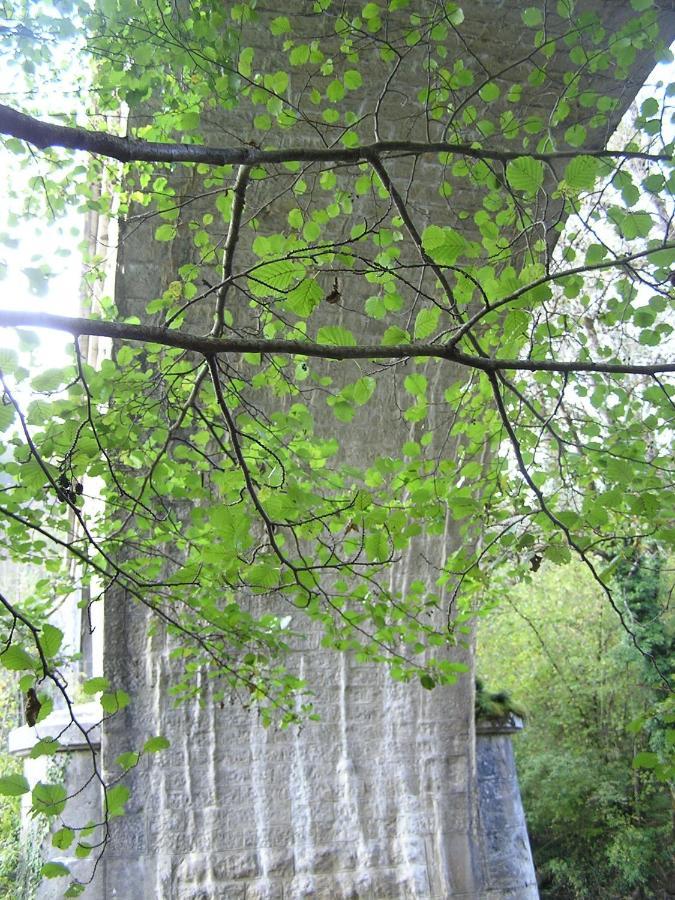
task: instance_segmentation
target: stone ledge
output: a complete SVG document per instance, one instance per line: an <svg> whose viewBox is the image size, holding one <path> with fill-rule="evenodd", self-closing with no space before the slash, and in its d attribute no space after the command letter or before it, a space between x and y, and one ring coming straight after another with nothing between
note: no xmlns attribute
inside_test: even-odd
<svg viewBox="0 0 675 900"><path fill-rule="evenodd" d="M510 713L503 717L490 719L486 718L481 718L476 720L476 735L503 735L516 733L522 731L524 727L524 722L522 718L513 713Z"/></svg>
<svg viewBox="0 0 675 900"><path fill-rule="evenodd" d="M86 734L87 738L80 728L73 723L69 709L57 709L34 727L26 725L14 729L9 733L8 744L8 752L19 757L26 757L39 740L46 738L57 738L61 746L58 752L70 752L100 748L100 722L104 715L103 711L98 703L74 704L71 711Z"/></svg>

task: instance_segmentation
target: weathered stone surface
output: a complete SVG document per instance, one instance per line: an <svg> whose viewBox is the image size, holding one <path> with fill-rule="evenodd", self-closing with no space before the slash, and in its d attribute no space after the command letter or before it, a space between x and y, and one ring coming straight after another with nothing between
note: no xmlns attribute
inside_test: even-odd
<svg viewBox="0 0 675 900"><path fill-rule="evenodd" d="M533 876L534 870L522 803L519 791L511 738L511 734L522 727L506 724L503 728L483 722L478 725L476 758L477 764L479 799L479 829L484 883L491 885L508 885L513 892L511 896L526 899L539 897ZM495 897L510 896L496 893Z"/></svg>
<svg viewBox="0 0 675 900"><path fill-rule="evenodd" d="M172 679L170 643L160 631L147 638L147 614L112 589L106 601L106 672L114 685L134 695L133 705L106 724L103 736L104 762L112 771L114 758L129 742L140 746L149 734L163 733L172 740L171 752L154 766L141 766L130 775L135 798L129 817L114 824L114 841L106 859L104 896L128 900L157 897L166 900L353 898L435 900L460 897L476 900L537 897L525 831L517 824L511 843L504 843L504 823L517 814L515 797L505 780L487 780L483 799L494 812L493 820L478 811L471 671L453 687L426 691L417 685L393 684L384 669L361 666L321 649L317 635L310 632L298 657L298 671L317 689L322 722L299 731L265 731L251 714L212 702L205 682L201 703L170 709L165 696ZM117 295L123 313L135 314L173 278L171 260L155 260L151 223L135 224L131 238L121 243ZM465 33L480 58L506 63L519 57L522 3L512 0L467 3ZM399 408L395 380L382 381L377 405L354 418L344 459L360 462L420 433L391 413ZM382 139L421 136L426 122L409 114L424 78L422 67L410 65L397 81L382 110ZM457 217L454 204L438 198L438 169L427 159L417 163L411 208L421 226L438 221L472 229ZM392 576L392 589L403 589L411 577L426 577L429 560L442 560L445 545L454 541L451 523L443 539L424 535L407 551ZM371 127L383 68L375 58L368 74L374 93L363 101L364 128ZM363 333L363 320L340 308L329 311L331 321ZM533 108L549 110L559 93L555 85L529 98ZM480 766L486 776L506 764L503 750L490 751ZM413 176L412 163L402 160L391 164L392 174L404 184ZM253 186L248 202L254 210L266 203L265 186ZM355 200L355 218L375 215L370 200ZM600 4L613 19L629 11L629 3ZM451 369L432 376L441 391L454 377ZM362 297L364 284L346 276L346 291ZM300 126L286 136L288 143L311 139ZM472 667L471 643L454 657ZM348 362L341 365L345 380L353 379L358 367ZM334 429L332 417L317 413L318 427ZM461 205L480 205L481 197L460 196ZM186 241L184 256L174 266L195 257ZM274 214L285 215L282 201Z"/></svg>

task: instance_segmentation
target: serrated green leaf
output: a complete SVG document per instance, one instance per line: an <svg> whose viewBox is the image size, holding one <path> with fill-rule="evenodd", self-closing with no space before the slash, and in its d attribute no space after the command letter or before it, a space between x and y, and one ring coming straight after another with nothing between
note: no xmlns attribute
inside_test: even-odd
<svg viewBox="0 0 675 900"><path fill-rule="evenodd" d="M154 236L156 241L161 242L165 242L173 240L176 236L177 230L173 224L166 223L159 226L156 230Z"/></svg>
<svg viewBox="0 0 675 900"><path fill-rule="evenodd" d="M582 155L574 158L566 165L564 176L565 183L574 191L588 190L592 190L598 175L599 161L592 157Z"/></svg>
<svg viewBox="0 0 675 900"><path fill-rule="evenodd" d="M118 784L106 791L106 803L108 815L112 818L121 816L125 814L125 805L129 798L130 793L128 788L124 785Z"/></svg>
<svg viewBox="0 0 675 900"><path fill-rule="evenodd" d="M93 677L83 682L82 689L85 694L90 695L107 690L109 686L109 682L107 678L101 677Z"/></svg>
<svg viewBox="0 0 675 900"><path fill-rule="evenodd" d="M323 291L315 278L305 278L294 288L286 295L286 305L295 314L303 318L308 317L320 303L323 298Z"/></svg>
<svg viewBox="0 0 675 900"><path fill-rule="evenodd" d="M34 759L43 756L51 756L57 753L61 749L61 745L57 739L48 737L40 740L32 747L29 756Z"/></svg>
<svg viewBox="0 0 675 900"><path fill-rule="evenodd" d="M543 22L543 14L540 8L534 7L530 7L527 9L522 11L521 16L523 21L526 26L532 28L540 26Z"/></svg>
<svg viewBox="0 0 675 900"><path fill-rule="evenodd" d="M0 795L11 796L20 796L30 791L30 786L26 778L20 774L16 773L9 775L0 777Z"/></svg>
<svg viewBox="0 0 675 900"><path fill-rule="evenodd" d="M569 127L565 132L565 141L573 147L581 147L585 143L587 134L586 128L580 124L577 123Z"/></svg>
<svg viewBox="0 0 675 900"><path fill-rule="evenodd" d="M365 312L370 318L380 319L385 317L387 313L387 309L383 298L378 296L370 296L365 303Z"/></svg>
<svg viewBox="0 0 675 900"><path fill-rule="evenodd" d="M74 840L75 834L73 830L67 827L64 827L55 832L52 837L52 845L58 849L65 850L69 848Z"/></svg>
<svg viewBox="0 0 675 900"><path fill-rule="evenodd" d="M516 159L509 161L506 168L507 180L510 187L517 191L521 191L531 196L535 194L542 187L544 178L544 170L543 163L530 157L520 157Z"/></svg>
<svg viewBox="0 0 675 900"><path fill-rule="evenodd" d="M351 331L339 326L322 326L317 333L316 343L334 346L356 346L356 341Z"/></svg>
<svg viewBox="0 0 675 900"><path fill-rule="evenodd" d="M355 90L361 87L363 80L361 74L356 70L350 69L345 71L343 78L344 86L349 90Z"/></svg>
<svg viewBox="0 0 675 900"><path fill-rule="evenodd" d="M391 326L385 330L382 340L382 346L395 346L399 344L410 343L410 336L407 331L397 326Z"/></svg>
<svg viewBox="0 0 675 900"><path fill-rule="evenodd" d="M148 739L143 746L143 752L150 753L158 752L162 750L170 748L171 743L168 739L162 736L155 736L155 737Z"/></svg>
<svg viewBox="0 0 675 900"><path fill-rule="evenodd" d="M35 669L38 664L38 660L19 645L13 644L6 650L0 654L0 665L9 670L16 671Z"/></svg>
<svg viewBox="0 0 675 900"><path fill-rule="evenodd" d="M117 690L118 691L107 693L103 693L99 701L104 711L108 714L113 714L125 708L130 702L130 697L125 691Z"/></svg>
<svg viewBox="0 0 675 900"><path fill-rule="evenodd" d="M8 348L0 347L0 372L7 374L12 373L18 365L18 354L13 350Z"/></svg>
<svg viewBox="0 0 675 900"><path fill-rule="evenodd" d="M69 875L70 871L67 866L59 862L48 862L43 864L40 870L41 875L46 878L54 878L63 877Z"/></svg>
<svg viewBox="0 0 675 900"><path fill-rule="evenodd" d="M274 18L270 24L270 30L273 35L277 36L291 32L291 27L289 19L285 16L279 16Z"/></svg>
<svg viewBox="0 0 675 900"><path fill-rule="evenodd" d="M63 785L39 782L32 790L32 808L37 812L42 813L47 816L52 816L59 815L65 809L67 793Z"/></svg>
<svg viewBox="0 0 675 900"><path fill-rule="evenodd" d="M432 307L420 310L416 317L414 329L414 336L416 340L423 340L427 338L435 332L438 326L438 322L440 317L440 311L439 307Z"/></svg>
<svg viewBox="0 0 675 900"><path fill-rule="evenodd" d="M344 87L341 81L334 79L328 86L326 93L327 98L333 103L339 102L344 97L345 91Z"/></svg>
<svg viewBox="0 0 675 900"><path fill-rule="evenodd" d="M54 657L60 650L64 635L60 629L47 623L43 626L40 641L44 654L49 658Z"/></svg>
<svg viewBox="0 0 675 900"><path fill-rule="evenodd" d="M453 265L467 248L467 243L465 238L453 228L431 225L424 229L422 236L422 242L424 249L435 262L441 265Z"/></svg>
<svg viewBox="0 0 675 900"><path fill-rule="evenodd" d="M404 386L407 392L415 396L425 396L428 384L428 379L423 374L415 373L408 376L404 379Z"/></svg>
<svg viewBox="0 0 675 900"><path fill-rule="evenodd" d="M10 404L4 404L0 402L0 432L6 431L13 423L16 415L14 406Z"/></svg>
<svg viewBox="0 0 675 900"><path fill-rule="evenodd" d="M361 406L367 403L375 390L376 384L375 379L369 376L364 376L351 386L351 393L354 401L357 405Z"/></svg>

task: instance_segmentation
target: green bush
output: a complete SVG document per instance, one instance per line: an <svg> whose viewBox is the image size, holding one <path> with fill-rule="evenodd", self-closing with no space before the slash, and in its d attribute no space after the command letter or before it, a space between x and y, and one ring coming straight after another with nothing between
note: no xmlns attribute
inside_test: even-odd
<svg viewBox="0 0 675 900"><path fill-rule="evenodd" d="M584 566L572 564L558 569L543 567L535 580L508 591L499 609L482 624L479 639L479 667L487 682L509 691L528 709L528 728L515 740L518 770L542 900L596 900L600 898L665 898L672 887L671 857L672 829L668 789L649 771L634 767L634 757L660 739L655 729L631 730L633 720L649 715L660 690L645 659L635 648ZM669 625L660 618L659 651L668 644Z"/></svg>

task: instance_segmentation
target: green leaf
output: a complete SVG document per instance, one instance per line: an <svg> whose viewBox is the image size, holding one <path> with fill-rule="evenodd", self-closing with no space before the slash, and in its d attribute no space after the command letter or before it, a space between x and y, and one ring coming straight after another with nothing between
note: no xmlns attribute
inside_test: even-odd
<svg viewBox="0 0 675 900"><path fill-rule="evenodd" d="M343 78L344 86L349 90L355 90L361 87L363 80L361 74L356 70L350 69L345 71Z"/></svg>
<svg viewBox="0 0 675 900"><path fill-rule="evenodd" d="M326 92L326 96L330 101L335 103L340 101L344 96L345 91L342 82L336 79L329 84Z"/></svg>
<svg viewBox="0 0 675 900"><path fill-rule="evenodd" d="M75 849L75 855L77 859L83 859L88 858L94 848L93 845L88 844L84 842L80 841L77 845Z"/></svg>
<svg viewBox="0 0 675 900"><path fill-rule="evenodd" d="M567 165L565 169L564 178L565 182L573 191L592 190L598 175L599 161L592 157L582 155L574 158Z"/></svg>
<svg viewBox="0 0 675 900"><path fill-rule="evenodd" d="M399 344L405 344L410 342L410 336L407 331L397 326L390 326L385 330L382 340L382 346L395 346Z"/></svg>
<svg viewBox="0 0 675 900"><path fill-rule="evenodd" d="M48 862L43 864L40 870L41 875L46 878L57 878L66 876L70 874L68 867L61 863L57 862Z"/></svg>
<svg viewBox="0 0 675 900"><path fill-rule="evenodd" d="M301 44L292 49L289 55L289 61L292 66L298 66L306 64L309 60L310 56L310 50L309 46L305 44Z"/></svg>
<svg viewBox="0 0 675 900"><path fill-rule="evenodd" d="M101 677L93 677L83 682L82 689L84 693L90 696L100 692L106 691L109 687L109 682L107 678Z"/></svg>
<svg viewBox="0 0 675 900"><path fill-rule="evenodd" d="M161 242L165 242L173 240L176 236L177 230L173 224L166 223L159 226L156 230L154 236L156 241Z"/></svg>
<svg viewBox="0 0 675 900"><path fill-rule="evenodd" d="M659 755L653 752L644 751L636 754L633 760L633 768L653 769L659 764Z"/></svg>
<svg viewBox="0 0 675 900"><path fill-rule="evenodd" d="M106 805L108 814L111 818L121 816L125 814L125 805L129 798L130 793L128 788L124 785L118 784L106 791Z"/></svg>
<svg viewBox="0 0 675 900"><path fill-rule="evenodd" d="M32 806L35 811L50 816L58 815L65 809L67 794L64 785L39 782L32 791Z"/></svg>
<svg viewBox="0 0 675 900"><path fill-rule="evenodd" d="M416 340L423 340L427 338L437 330L440 313L440 307L422 308L417 315L414 328L414 336Z"/></svg>
<svg viewBox="0 0 675 900"><path fill-rule="evenodd" d="M317 343L326 345L337 346L356 346L356 341L351 331L339 326L322 326L317 333Z"/></svg>
<svg viewBox="0 0 675 900"><path fill-rule="evenodd" d="M0 663L4 668L15 671L34 669L38 666L38 661L23 648L18 645L13 644L0 655Z"/></svg>
<svg viewBox="0 0 675 900"><path fill-rule="evenodd" d="M499 87L493 82L489 82L480 89L479 95L484 102L489 103L498 99L501 93Z"/></svg>
<svg viewBox="0 0 675 900"><path fill-rule="evenodd" d="M181 114L176 118L176 128L180 131L194 131L199 129L200 125L200 116L199 112L193 111L189 111Z"/></svg>
<svg viewBox="0 0 675 900"><path fill-rule="evenodd" d="M291 25L289 19L285 16L278 16L271 21L270 30L273 35L277 36L291 32Z"/></svg>
<svg viewBox="0 0 675 900"><path fill-rule="evenodd" d="M573 147L581 147L585 143L587 134L585 127L579 124L576 124L569 127L565 132L565 141Z"/></svg>
<svg viewBox="0 0 675 900"><path fill-rule="evenodd" d="M453 228L431 225L424 229L422 236L423 248L435 262L441 265L451 265L455 263L461 254L467 250L467 243L464 237Z"/></svg>
<svg viewBox="0 0 675 900"><path fill-rule="evenodd" d="M0 347L0 372L7 374L13 373L18 365L18 356L16 352L8 348Z"/></svg>
<svg viewBox="0 0 675 900"><path fill-rule="evenodd" d="M294 289L290 291L286 297L286 304L289 309L298 316L304 318L308 317L320 303L323 298L323 291L315 278L305 278Z"/></svg>
<svg viewBox="0 0 675 900"><path fill-rule="evenodd" d="M366 300L364 308L367 315L372 318L379 319L384 318L387 314L388 311L383 297L378 296L371 296Z"/></svg>
<svg viewBox="0 0 675 900"><path fill-rule="evenodd" d="M386 560L390 557L391 550L388 538L385 532L381 531L377 531L367 536L364 543L365 548L368 559L372 562L381 562Z"/></svg>
<svg viewBox="0 0 675 900"><path fill-rule="evenodd" d="M38 741L31 749L29 756L34 759L43 756L52 756L62 749L61 745L56 738L47 737Z"/></svg>
<svg viewBox="0 0 675 900"><path fill-rule="evenodd" d="M45 656L49 658L54 657L60 650L64 635L62 631L48 623L43 626L40 641Z"/></svg>
<svg viewBox="0 0 675 900"><path fill-rule="evenodd" d="M522 11L521 16L524 23L527 27L534 28L543 24L543 14L540 8L530 7L527 9Z"/></svg>
<svg viewBox="0 0 675 900"><path fill-rule="evenodd" d="M30 786L26 778L20 774L16 773L9 775L0 777L0 795L11 796L20 796L30 791Z"/></svg>
<svg viewBox="0 0 675 900"><path fill-rule="evenodd" d="M125 708L130 702L130 698L128 694L120 689L116 691L108 693L103 693L99 701L106 714L113 714Z"/></svg>
<svg viewBox="0 0 675 900"><path fill-rule="evenodd" d="M246 578L247 583L256 591L267 591L278 586L279 582L280 574L278 565L263 562L259 562L250 567L247 573Z"/></svg>
<svg viewBox="0 0 675 900"><path fill-rule="evenodd" d="M143 747L143 752L150 753L154 753L169 748L171 744L169 740L162 736L157 736L147 740Z"/></svg>
<svg viewBox="0 0 675 900"><path fill-rule="evenodd" d="M66 368L54 368L48 369L32 379L31 383L34 389L38 391L49 392L55 391L64 384L73 380L74 372L70 367Z"/></svg>
<svg viewBox="0 0 675 900"><path fill-rule="evenodd" d="M530 157L520 157L507 163L506 171L508 183L514 190L523 192L528 195L533 195L543 186L544 174L543 163Z"/></svg>
<svg viewBox="0 0 675 900"><path fill-rule="evenodd" d="M52 837L52 845L58 849L65 850L69 848L74 840L75 834L73 830L67 827L64 827L55 832Z"/></svg>
<svg viewBox="0 0 675 900"><path fill-rule="evenodd" d="M15 409L13 405L7 404L2 404L0 401L0 432L6 431L13 423L15 418Z"/></svg>
<svg viewBox="0 0 675 900"><path fill-rule="evenodd" d="M355 403L360 406L365 405L375 391L376 383L375 379L369 376L364 376L351 386L351 394Z"/></svg>
<svg viewBox="0 0 675 900"><path fill-rule="evenodd" d="M404 380L404 386L407 392L415 396L422 397L426 395L428 380L424 375L417 373L407 376Z"/></svg>
<svg viewBox="0 0 675 900"><path fill-rule="evenodd" d="M37 717L37 723L43 722L52 712L54 707L54 699L45 695L38 695L41 702L41 708Z"/></svg>
<svg viewBox="0 0 675 900"><path fill-rule="evenodd" d="M125 772L133 768L138 764L140 757L140 753L137 751L127 751L117 756L115 760L116 764L120 766Z"/></svg>

